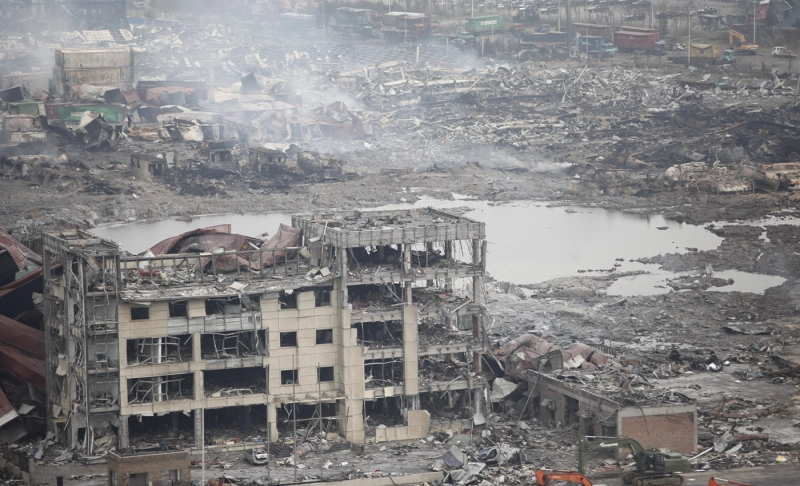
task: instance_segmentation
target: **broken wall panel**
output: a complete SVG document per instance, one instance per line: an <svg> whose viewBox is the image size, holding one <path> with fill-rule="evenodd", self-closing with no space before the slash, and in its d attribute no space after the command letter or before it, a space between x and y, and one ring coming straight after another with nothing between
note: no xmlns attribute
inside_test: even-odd
<svg viewBox="0 0 800 486"><path fill-rule="evenodd" d="M0 389L0 427L2 427L13 420L19 416L14 408L1 388Z"/></svg>

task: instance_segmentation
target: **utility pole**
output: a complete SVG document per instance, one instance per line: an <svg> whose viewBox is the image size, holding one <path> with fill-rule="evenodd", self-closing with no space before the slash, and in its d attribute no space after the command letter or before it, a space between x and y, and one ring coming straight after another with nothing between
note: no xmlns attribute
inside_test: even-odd
<svg viewBox="0 0 800 486"><path fill-rule="evenodd" d="M691 50L692 46L691 39L691 14L689 14L689 37L688 54L688 58L687 69L691 64Z"/></svg>
<svg viewBox="0 0 800 486"><path fill-rule="evenodd" d="M572 21L571 12L571 0L566 0L566 22L567 44L568 51L571 45L570 42L570 34Z"/></svg>
<svg viewBox="0 0 800 486"><path fill-rule="evenodd" d="M752 43L756 45L756 8L758 3L757 1L753 1L753 39Z"/></svg>

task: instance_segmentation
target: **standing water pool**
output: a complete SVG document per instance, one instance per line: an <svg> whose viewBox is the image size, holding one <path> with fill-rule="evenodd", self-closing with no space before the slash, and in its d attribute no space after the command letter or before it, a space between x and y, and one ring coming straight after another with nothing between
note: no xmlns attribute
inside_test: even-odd
<svg viewBox="0 0 800 486"><path fill-rule="evenodd" d="M452 208L469 208L465 216L486 223L488 246L487 269L494 278L518 284L539 283L555 278L579 275L579 270L611 269L619 257L627 260L653 256L663 253L683 253L690 247L701 251L715 249L723 239L699 226L669 221L659 215L639 215L596 208L574 207L551 207L536 201L493 203L484 201L424 199L413 203L384 206L375 209L398 209L430 206L445 210ZM171 220L103 225L92 230L96 235L117 241L124 250L139 254L159 241L192 229L224 223L231 224L234 232L256 237L265 232L274 233L280 223L290 224L292 212L264 212L251 214L225 214L201 216L190 222Z"/></svg>

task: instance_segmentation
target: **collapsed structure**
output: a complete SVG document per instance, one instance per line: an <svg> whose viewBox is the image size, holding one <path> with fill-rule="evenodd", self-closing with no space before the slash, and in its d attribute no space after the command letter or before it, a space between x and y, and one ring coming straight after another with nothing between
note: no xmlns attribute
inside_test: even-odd
<svg viewBox="0 0 800 486"><path fill-rule="evenodd" d="M484 338L481 293L486 257L485 224L432 209L373 212L348 211L296 216L266 243L230 233L228 225L197 230L163 241L142 256L128 256L114 243L78 229L44 234L45 316L49 430L92 459L118 442L118 450L135 445L148 426L166 424L191 431L194 447L202 447L203 418L242 424L259 421L267 427L267 440L277 441L281 422L314 430L338 430L349 442L362 443L368 435L379 441L426 437L430 428L430 414L425 409L429 393L470 389L473 408L480 411L485 384L478 374ZM435 376L420 374L420 359L439 361ZM372 412L385 414L387 424L369 424L366 419ZM457 293L453 282L470 278L469 293Z"/></svg>

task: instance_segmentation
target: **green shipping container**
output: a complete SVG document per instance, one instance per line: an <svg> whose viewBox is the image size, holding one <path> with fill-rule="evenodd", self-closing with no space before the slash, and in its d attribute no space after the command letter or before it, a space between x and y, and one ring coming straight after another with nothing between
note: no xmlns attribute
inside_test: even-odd
<svg viewBox="0 0 800 486"><path fill-rule="evenodd" d="M466 19L466 31L472 33L482 33L503 30L503 17L499 15L490 15L492 16L475 17Z"/></svg>
<svg viewBox="0 0 800 486"><path fill-rule="evenodd" d="M14 115L22 114L23 115L38 116L45 115L45 110L44 103L33 101L23 101L21 102L15 102L9 103L8 108L9 114Z"/></svg>
<svg viewBox="0 0 800 486"><path fill-rule="evenodd" d="M124 107L120 105L109 105L87 104L83 105L73 104L51 104L46 106L47 115L48 119L60 119L66 122L80 122L82 114L87 111L94 112L100 112L106 121L113 124L119 124L124 122L125 118L125 114Z"/></svg>

